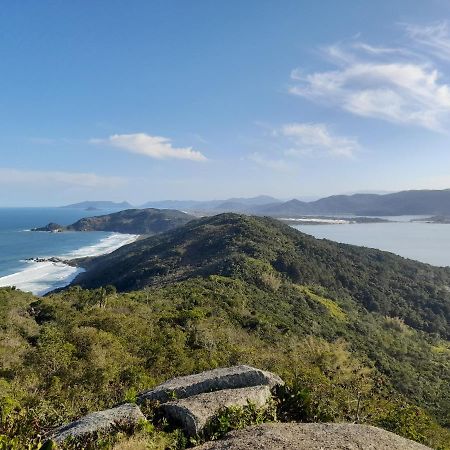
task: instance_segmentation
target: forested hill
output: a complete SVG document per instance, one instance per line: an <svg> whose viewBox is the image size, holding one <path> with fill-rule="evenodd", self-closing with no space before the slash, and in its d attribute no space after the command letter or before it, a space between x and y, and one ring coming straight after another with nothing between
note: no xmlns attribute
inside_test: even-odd
<svg viewBox="0 0 450 450"><path fill-rule="evenodd" d="M105 215L83 218L72 224L67 226L51 223L43 227L37 228L32 231L105 231L136 234L154 234L164 232L185 224L195 217L177 210L164 210L148 208L146 209L129 209L122 211Z"/></svg>
<svg viewBox="0 0 450 450"><path fill-rule="evenodd" d="M296 284L320 285L339 298L350 297L359 307L388 316L401 318L411 327L429 332L438 333L448 338L450 334L450 269L436 267L406 259L387 252L315 239L273 219L252 217L228 213L193 221L180 228L127 245L110 254L81 262L88 270L73 282L84 287L93 288L110 284L122 291L141 289L147 286L160 286L198 276L219 275L242 278L254 282L284 279Z"/></svg>
<svg viewBox="0 0 450 450"><path fill-rule="evenodd" d="M277 394L278 419L305 422L355 422L373 424L441 450L450 448L450 386L449 297L450 271L411 261L383 252L317 240L272 219L225 214L192 221L171 231L138 241L103 257L83 261L89 271L75 282L93 290L74 286L40 298L9 288L0 289L0 350L2 354L0 377L0 440L11 449L26 448L31 441L37 443L50 430L86 414L136 399L136 394L174 376L196 373L209 368L246 364L273 371L287 382L286 390ZM113 448L183 449L189 444L185 438L160 422L151 407L145 413L151 424L127 446ZM220 422L225 430L262 417L244 412L229 423L226 415ZM102 441L97 445L68 446L64 448L112 448ZM127 436L120 432L115 439L127 440ZM122 293L107 284L114 284Z"/></svg>

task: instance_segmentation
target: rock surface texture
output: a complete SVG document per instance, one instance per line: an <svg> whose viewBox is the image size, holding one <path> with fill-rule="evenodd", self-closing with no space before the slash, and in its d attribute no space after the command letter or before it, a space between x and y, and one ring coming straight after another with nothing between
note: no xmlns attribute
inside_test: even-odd
<svg viewBox="0 0 450 450"><path fill-rule="evenodd" d="M194 448L193 450L329 450L431 450L430 448L410 440L406 439L384 430L371 426L351 424L288 423L275 423L251 427L229 433L221 440L210 442Z"/></svg>
<svg viewBox="0 0 450 450"><path fill-rule="evenodd" d="M161 402L166 402L174 398L181 399L204 393L228 389L233 389L256 386L268 386L272 389L274 386L284 384L282 380L276 375L259 369L244 365L231 367L216 369L192 375L174 378L162 384L151 390L141 393L138 397L138 403L148 400L153 400Z"/></svg>
<svg viewBox="0 0 450 450"><path fill-rule="evenodd" d="M269 385L263 386L255 386L243 388L229 389L206 393L204 393L180 400L171 401L162 405L162 411L168 418L180 424L188 435L193 436L201 432L211 419L213 419L222 409L233 406L245 406L250 402L258 407L264 407L271 397L271 391Z"/></svg>
<svg viewBox="0 0 450 450"><path fill-rule="evenodd" d="M175 378L139 395L138 402L149 400L159 402L162 414L175 424L180 424L188 435L193 436L201 433L212 419L224 408L235 406L243 407L250 402L258 407L265 407L271 397L272 388L284 383L277 375L248 366L243 365L213 370L198 374ZM209 442L194 448L200 450L428 450L432 449L384 430L370 426L353 424L289 423L273 423L250 427L229 433L222 440ZM127 403L114 408L90 414L55 430L48 438L59 444L70 438L76 440L86 438L97 433L114 432L117 428L134 426L146 418L137 405Z"/></svg>
<svg viewBox="0 0 450 450"><path fill-rule="evenodd" d="M107 432L118 426L132 426L137 425L139 421L146 419L138 406L127 403L111 409L92 413L75 421L61 427L55 430L49 438L57 443L61 443L70 437L74 439L79 439L97 432Z"/></svg>

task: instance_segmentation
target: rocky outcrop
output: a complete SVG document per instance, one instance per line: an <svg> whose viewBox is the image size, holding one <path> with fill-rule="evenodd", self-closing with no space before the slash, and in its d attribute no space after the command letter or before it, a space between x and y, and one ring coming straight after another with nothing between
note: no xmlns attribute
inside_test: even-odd
<svg viewBox="0 0 450 450"><path fill-rule="evenodd" d="M221 440L210 442L194 448L193 450L326 450L432 450L427 447L416 442L403 438L392 433L372 426L352 424L289 423L274 423L251 427L229 433Z"/></svg>
<svg viewBox="0 0 450 450"><path fill-rule="evenodd" d="M229 389L206 393L201 394L179 400L172 401L164 404L161 408L164 414L171 420L181 425L186 433L190 436L194 436L200 433L209 422L222 410L229 407L236 406L242 407L250 403L258 407L264 407L268 402L271 397L271 391L269 385L233 389Z"/></svg>
<svg viewBox="0 0 450 450"><path fill-rule="evenodd" d="M197 374L180 377L169 380L153 389L142 393L138 397L138 403L142 403L147 400L161 402L161 411L168 419L181 425L188 435L194 435L201 432L205 425L222 409L231 406L244 406L249 402L259 407L263 407L271 396L271 388L284 383L277 375L250 366L242 365L232 367L216 369ZM114 408L90 414L55 430L48 438L59 444L70 438L77 440L99 432L107 432L119 426L127 427L136 425L141 420L146 420L138 406L127 403Z"/></svg>
<svg viewBox="0 0 450 450"><path fill-rule="evenodd" d="M60 232L64 230L66 228L65 227L61 225L56 223L50 222L50 223L43 227L33 228L31 231L53 232Z"/></svg>
<svg viewBox="0 0 450 450"><path fill-rule="evenodd" d="M140 394L138 402L152 401L159 402L162 415L166 417L172 425L180 425L189 436L201 435L209 423L227 407L243 407L250 403L259 408L264 408L268 403L272 394L272 388L284 382L274 374L249 366L242 365L228 368L216 369L192 375L171 379L153 389ZM194 448L198 450L373 450L432 450L425 446L381 429L370 426L353 424L289 423L271 423L250 427L229 433L221 440L209 442ZM83 439L125 428L131 429L145 418L138 406L127 403L108 410L96 412L56 429L49 438L58 445L70 438L83 445Z"/></svg>
<svg viewBox="0 0 450 450"><path fill-rule="evenodd" d="M47 262L56 263L54 264L60 263L64 264L69 265L71 264L70 260L66 260L58 257L47 257L49 258L41 257L34 257L30 258L27 258L26 261L34 262L38 263Z"/></svg>
<svg viewBox="0 0 450 450"><path fill-rule="evenodd" d="M145 417L138 406L128 403L107 410L101 411L90 414L55 430L49 438L53 441L59 444L64 442L67 438L77 439L81 439L95 433L107 432L117 427L129 427L136 426L141 420L145 420Z"/></svg>
<svg viewBox="0 0 450 450"><path fill-rule="evenodd" d="M163 403L168 401L173 398L178 399L189 397L203 393L229 389L235 389L256 386L267 386L272 389L274 386L284 384L282 380L277 375L252 367L246 365L234 366L234 367L215 369L197 374L174 378L162 384L151 390L141 393L138 397L138 403L147 400L155 400Z"/></svg>

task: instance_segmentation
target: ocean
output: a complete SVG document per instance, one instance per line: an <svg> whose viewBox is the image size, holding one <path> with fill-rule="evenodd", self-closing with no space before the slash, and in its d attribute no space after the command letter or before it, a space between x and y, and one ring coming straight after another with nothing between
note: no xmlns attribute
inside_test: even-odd
<svg viewBox="0 0 450 450"><path fill-rule="evenodd" d="M80 209L52 208L0 208L0 286L11 286L40 295L69 284L82 270L62 263L26 261L30 258L46 258L54 256L66 259L104 254L113 251L121 246L134 241L137 235L102 232L67 232L61 233L31 232L31 228L43 226L50 222L68 225L83 217L106 214L114 211L88 211ZM386 250L404 257L439 266L450 266L450 225L410 222L413 217L388 218L397 222L389 223L345 224L293 225L296 229L319 238L324 238L339 242Z"/></svg>
<svg viewBox="0 0 450 450"><path fill-rule="evenodd" d="M69 232L61 233L31 232L32 228L43 226L50 222L54 222L64 225L70 224L83 217L107 214L114 211L88 211L80 209L52 208L0 208L0 286L15 286L22 290L32 292L37 295L42 295L52 290L69 284L82 269L77 268L60 263L27 261L28 258L43 258L55 256L66 259L70 259L86 256L93 256L108 253L136 239L136 235L102 232Z"/></svg>

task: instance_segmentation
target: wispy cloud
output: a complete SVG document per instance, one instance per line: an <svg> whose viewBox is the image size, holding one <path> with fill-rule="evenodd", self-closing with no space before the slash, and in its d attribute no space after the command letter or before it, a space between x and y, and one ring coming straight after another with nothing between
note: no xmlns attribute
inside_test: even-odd
<svg viewBox="0 0 450 450"><path fill-rule="evenodd" d="M22 170L10 168L0 168L0 185L10 185L14 184L38 186L53 186L57 185L64 186L72 186L88 188L114 188L122 186L127 182L123 177L107 176L101 176L94 173L64 172L66 171L36 171Z"/></svg>
<svg viewBox="0 0 450 450"><path fill-rule="evenodd" d="M260 166L274 171L281 172L291 172L293 168L286 160L282 159L273 159L266 156L258 152L254 152L254 153L248 156L248 159Z"/></svg>
<svg viewBox="0 0 450 450"><path fill-rule="evenodd" d="M355 42L352 46L354 49L361 50L369 54L376 55L411 55L410 51L406 49L393 47L388 47L376 46L372 45L362 42Z"/></svg>
<svg viewBox="0 0 450 450"><path fill-rule="evenodd" d="M360 147L358 139L334 135L329 129L326 124L320 123L293 123L282 126L279 132L281 135L287 137L293 146L284 153L294 156L309 153L320 153L335 156L352 157Z"/></svg>
<svg viewBox="0 0 450 450"><path fill-rule="evenodd" d="M134 134L116 134L111 136L106 139L91 139L90 142L94 144L99 144L112 146L129 152L147 156L151 158L160 159L184 159L194 161L206 161L206 157L201 152L194 150L190 147L178 148L173 146L169 138L157 136L153 136L143 133L138 133Z"/></svg>
<svg viewBox="0 0 450 450"><path fill-rule="evenodd" d="M423 49L432 53L436 57L443 60L450 61L450 35L449 24L446 20L428 25L402 24L408 36Z"/></svg>
<svg viewBox="0 0 450 450"><path fill-rule="evenodd" d="M432 130L442 131L450 118L450 86L442 81L442 77L436 67L425 58L418 60L417 56L407 49L376 47L360 42L348 44L335 44L326 49L327 60L333 63L334 69L305 74L300 68L292 71L291 76L293 83L289 90L291 94L324 104L334 106L359 116L376 118L395 123L415 125Z"/></svg>
<svg viewBox="0 0 450 450"><path fill-rule="evenodd" d="M299 162L301 157L335 157L352 158L361 147L356 138L335 135L325 123L288 123L275 128L265 124L263 126L266 136L264 142L266 151L263 153L257 151L249 155L246 159L251 161L257 165L277 172L296 173L300 169Z"/></svg>

